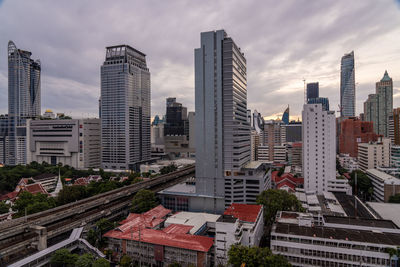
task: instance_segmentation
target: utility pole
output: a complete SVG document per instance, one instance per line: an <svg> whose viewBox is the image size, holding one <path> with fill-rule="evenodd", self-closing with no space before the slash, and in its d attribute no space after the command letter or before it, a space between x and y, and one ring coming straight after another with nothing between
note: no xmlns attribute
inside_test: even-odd
<svg viewBox="0 0 400 267"><path fill-rule="evenodd" d="M355 195L354 199L355 203L355 217L357 217L357 172L355 172Z"/></svg>

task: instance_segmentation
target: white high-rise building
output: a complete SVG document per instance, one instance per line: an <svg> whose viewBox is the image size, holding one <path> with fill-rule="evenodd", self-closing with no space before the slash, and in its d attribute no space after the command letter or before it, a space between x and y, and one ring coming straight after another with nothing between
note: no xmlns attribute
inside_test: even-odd
<svg viewBox="0 0 400 267"><path fill-rule="evenodd" d="M336 121L334 111L324 111L321 104L305 104L303 107L302 116L303 128L302 126L303 146L303 164L304 186L307 191L314 191L320 194L324 191L328 191L328 180L336 180Z"/></svg>

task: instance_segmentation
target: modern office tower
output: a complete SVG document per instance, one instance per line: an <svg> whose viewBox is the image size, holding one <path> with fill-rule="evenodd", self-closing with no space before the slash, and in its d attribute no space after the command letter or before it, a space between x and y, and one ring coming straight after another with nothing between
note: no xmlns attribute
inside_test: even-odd
<svg viewBox="0 0 400 267"><path fill-rule="evenodd" d="M389 76L386 70L383 77L379 82L376 83L377 107L378 107L377 126L377 134L381 134L386 137L390 136L389 135L389 116L392 115L393 109L393 81Z"/></svg>
<svg viewBox="0 0 400 267"><path fill-rule="evenodd" d="M313 83L308 83L307 86L307 94L306 92L307 98L307 103L309 99L318 98L319 96L319 83L317 82Z"/></svg>
<svg viewBox="0 0 400 267"><path fill-rule="evenodd" d="M8 144L8 130L9 124L8 120L8 116L7 114L5 115L0 115L0 164L5 164L6 160Z"/></svg>
<svg viewBox="0 0 400 267"><path fill-rule="evenodd" d="M253 115L253 126L255 130L256 130L258 134L262 134L264 125L264 120L260 113L257 112L257 110L254 110Z"/></svg>
<svg viewBox="0 0 400 267"><path fill-rule="evenodd" d="M394 145L400 145L400 108L395 108L392 113L389 117L389 137Z"/></svg>
<svg viewBox="0 0 400 267"><path fill-rule="evenodd" d="M183 107L181 103L176 102L176 98L167 98L166 103L166 121L164 125L164 134L165 152L170 154L171 153L178 157L191 156L189 155L195 151L194 147L189 148L189 123L187 109L186 107Z"/></svg>
<svg viewBox="0 0 400 267"><path fill-rule="evenodd" d="M361 143L358 144L358 161L360 169L364 171L380 167L390 167L391 140L388 138L384 138L380 137L377 142Z"/></svg>
<svg viewBox="0 0 400 267"><path fill-rule="evenodd" d="M336 127L335 115L333 111L324 111L321 104L305 104L302 111L303 133L303 166L304 186L307 191L315 191L319 194L328 190L328 180L336 180L336 132L335 125Z"/></svg>
<svg viewBox="0 0 400 267"><path fill-rule="evenodd" d="M185 133L185 127L187 120L187 108L183 107L181 103L176 102L176 98L167 98L166 103L166 122L164 126L164 134L165 136L170 135L184 135Z"/></svg>
<svg viewBox="0 0 400 267"><path fill-rule="evenodd" d="M24 150L25 138L22 134L26 131L20 127L25 127L27 119L38 118L41 113L41 65L39 60L34 61L31 57L31 52L18 49L12 41L9 41L8 46L8 115L9 119L8 142L8 146L6 158L6 164L11 165L22 164L26 164L26 158L20 158L25 154Z"/></svg>
<svg viewBox="0 0 400 267"><path fill-rule="evenodd" d="M379 82L376 83L376 94L370 94L367 99L364 103L364 120L373 122L374 129L375 133L382 135L385 137L389 137L389 119L393 112L393 82L386 70L383 77Z"/></svg>
<svg viewBox="0 0 400 267"><path fill-rule="evenodd" d="M282 121L285 125L289 124L289 105L286 110L284 112L282 116Z"/></svg>
<svg viewBox="0 0 400 267"><path fill-rule="evenodd" d="M99 168L101 164L100 129L100 119L56 119L52 120L29 120L27 123L27 163L34 161L39 162L46 162L53 165L60 163L76 168Z"/></svg>
<svg viewBox="0 0 400 267"><path fill-rule="evenodd" d="M201 33L201 47L195 50L195 89L196 123L196 194L214 197L214 210L218 210L217 198L225 200L225 207L233 202L255 203L256 193L265 188L265 170L261 171L262 164L250 164L250 126L247 120L247 88L246 59L240 49L224 30ZM254 194L245 190L249 185L256 188L252 190Z"/></svg>
<svg viewBox="0 0 400 267"><path fill-rule="evenodd" d="M361 121L356 118L350 118L344 119L341 123L339 141L340 145L339 146L339 154L347 154L351 157L358 158L358 143L368 143L372 141L377 141L379 136L373 132L373 123L371 122Z"/></svg>
<svg viewBox="0 0 400 267"><path fill-rule="evenodd" d="M285 143L296 142L302 142L302 123L300 122L295 122L293 121L288 124L283 126L285 132L285 136L286 138Z"/></svg>
<svg viewBox="0 0 400 267"><path fill-rule="evenodd" d="M325 111L329 111L329 99L324 97L320 97L316 98L311 98L308 100L308 104L322 104L323 110Z"/></svg>
<svg viewBox="0 0 400 267"><path fill-rule="evenodd" d="M354 54L354 50L352 52L343 56L341 60L341 68L340 91L340 97L341 117L355 117L355 73Z"/></svg>
<svg viewBox="0 0 400 267"><path fill-rule="evenodd" d="M150 138L150 116L151 112L150 99L150 73L146 63L146 55L139 51L127 45L118 45L106 48L106 55L105 60L101 68L101 126L102 168L111 169L131 169L138 170L139 164L149 160L151 151Z"/></svg>

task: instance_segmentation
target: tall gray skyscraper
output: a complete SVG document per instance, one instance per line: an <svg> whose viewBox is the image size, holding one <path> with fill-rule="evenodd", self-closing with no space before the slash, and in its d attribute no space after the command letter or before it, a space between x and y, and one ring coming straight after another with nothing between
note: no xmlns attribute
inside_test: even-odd
<svg viewBox="0 0 400 267"><path fill-rule="evenodd" d="M139 51L127 45L119 45L106 48L106 57L101 69L101 129L102 163L102 168L119 169L138 169L140 163L150 159L150 116L151 112L150 99L150 73L146 63L146 55Z"/></svg>
<svg viewBox="0 0 400 267"><path fill-rule="evenodd" d="M343 56L341 60L341 68L340 91L340 97L341 117L355 117L355 77L354 54L354 50L352 52Z"/></svg>
<svg viewBox="0 0 400 267"><path fill-rule="evenodd" d="M40 80L41 72L41 65L39 60L34 61L31 57L31 52L18 49L12 41L9 41L8 46L8 117L9 121L8 138L8 143L5 162L9 165L22 164L26 163L26 129L22 127L26 125L26 120L32 118L39 118L41 111L41 84Z"/></svg>
<svg viewBox="0 0 400 267"><path fill-rule="evenodd" d="M229 176L241 170L244 165L250 161L250 126L247 120L247 78L246 59L240 49L224 30L213 31L201 33L201 47L195 50L195 88L196 130L196 194L210 195L224 197L224 176Z"/></svg>
<svg viewBox="0 0 400 267"><path fill-rule="evenodd" d="M376 83L376 94L370 94L367 99L364 103L364 113L365 121L372 121L373 123L374 133L382 135L385 137L389 137L389 118L393 112L393 83L392 78L388 74L386 70L383 77L379 82Z"/></svg>

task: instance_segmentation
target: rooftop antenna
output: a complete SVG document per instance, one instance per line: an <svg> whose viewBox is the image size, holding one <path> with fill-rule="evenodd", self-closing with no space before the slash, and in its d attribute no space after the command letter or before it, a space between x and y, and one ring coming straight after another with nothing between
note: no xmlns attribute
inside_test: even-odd
<svg viewBox="0 0 400 267"><path fill-rule="evenodd" d="M306 85L306 80L303 76L304 90L304 104L308 103L307 102L307 98Z"/></svg>

